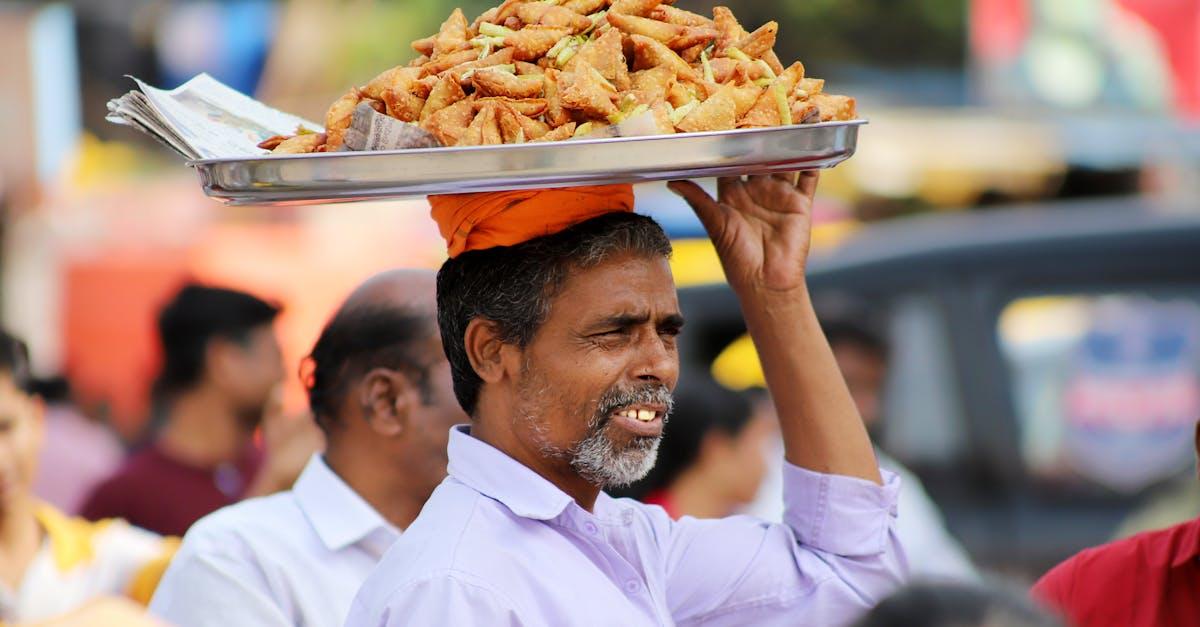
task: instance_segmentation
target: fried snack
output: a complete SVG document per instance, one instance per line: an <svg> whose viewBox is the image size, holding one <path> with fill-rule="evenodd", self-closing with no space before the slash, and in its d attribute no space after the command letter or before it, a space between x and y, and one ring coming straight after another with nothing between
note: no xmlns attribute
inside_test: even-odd
<svg viewBox="0 0 1200 627"><path fill-rule="evenodd" d="M621 33L615 29L608 32L582 46L579 50L567 63L564 67L567 71L575 71L580 63L587 63L596 69L604 78L612 83L618 90L623 91L629 89L630 81L627 63L623 53L622 38Z"/></svg>
<svg viewBox="0 0 1200 627"><path fill-rule="evenodd" d="M576 34L590 27L592 23L588 17L566 8L543 2L524 2L516 6L516 15L524 24L568 28L571 34Z"/></svg>
<svg viewBox="0 0 1200 627"><path fill-rule="evenodd" d="M563 72L559 74L558 85L558 95L564 108L575 110L590 118L606 119L619 113L619 109L613 104L613 97L617 91L595 69L585 62L579 64L574 72Z"/></svg>
<svg viewBox="0 0 1200 627"><path fill-rule="evenodd" d="M427 63L422 67L426 74L438 74L462 64L478 60L478 52L471 50L461 50L448 54L442 55L434 59Z"/></svg>
<svg viewBox="0 0 1200 627"><path fill-rule="evenodd" d="M311 133L298 135L285 139L272 148L272 154L305 154L315 152L326 144L327 138L326 134Z"/></svg>
<svg viewBox="0 0 1200 627"><path fill-rule="evenodd" d="M676 85L676 76L674 71L667 67L657 67L636 72L631 75L632 91L640 104L651 106L656 103L666 101L671 90Z"/></svg>
<svg viewBox="0 0 1200 627"><path fill-rule="evenodd" d="M551 129L547 124L528 115L523 114L514 107L506 104L501 104L505 109L512 112L516 121L520 125L526 141L532 141L545 136Z"/></svg>
<svg viewBox="0 0 1200 627"><path fill-rule="evenodd" d="M607 4L607 0L568 0L561 5L582 15L590 15L604 8Z"/></svg>
<svg viewBox="0 0 1200 627"><path fill-rule="evenodd" d="M542 95L544 81L541 76L536 75L528 76L519 76L493 68L482 68L474 71L471 80L477 93L482 96L499 96L517 99L538 97Z"/></svg>
<svg viewBox="0 0 1200 627"><path fill-rule="evenodd" d="M815 78L804 78L798 81L793 91L796 97L803 99L811 97L815 95L823 93L824 80Z"/></svg>
<svg viewBox="0 0 1200 627"><path fill-rule="evenodd" d="M362 88L362 93L368 97L377 100L382 100L385 92L391 90L408 91L421 76L424 71L420 68L397 66L378 75Z"/></svg>
<svg viewBox="0 0 1200 627"><path fill-rule="evenodd" d="M570 29L562 27L532 25L520 29L505 37L504 43L513 50L513 58L522 61L534 61L543 56L563 38L571 33Z"/></svg>
<svg viewBox="0 0 1200 627"><path fill-rule="evenodd" d="M791 116L794 124L807 124L822 121L819 107L811 101L798 101L791 104Z"/></svg>
<svg viewBox="0 0 1200 627"><path fill-rule="evenodd" d="M326 114L325 123L325 128L327 136L327 143L332 149L342 146L345 132L349 127L355 108L362 99L358 89L353 89L333 103Z"/></svg>
<svg viewBox="0 0 1200 627"><path fill-rule="evenodd" d="M465 92L459 83L451 76L443 76L430 92L419 115L419 121L424 122L433 114L467 97Z"/></svg>
<svg viewBox="0 0 1200 627"><path fill-rule="evenodd" d="M820 122L854 120L856 116L856 100L849 96L822 94L811 95L808 100L819 108Z"/></svg>
<svg viewBox="0 0 1200 627"><path fill-rule="evenodd" d="M365 102L377 111L421 127L444 145L476 145L765 127L855 118L856 104L854 98L825 94L823 80L806 77L802 63L784 67L773 49L779 37L779 24L771 20L749 32L726 6L714 7L711 17L672 6L673 0L504 0L469 23L461 10L455 9L434 35L411 42L418 58L385 71L338 99L327 112L325 139L279 136L263 141L261 148L274 151L323 151L340 149L355 107Z"/></svg>
<svg viewBox="0 0 1200 627"><path fill-rule="evenodd" d="M647 17L672 24L684 26L694 26L715 28L715 24L713 20L698 14L672 6L665 4L660 4L653 9Z"/></svg>
<svg viewBox="0 0 1200 627"><path fill-rule="evenodd" d="M752 58L760 58L774 47L778 30L778 23L774 21L770 21L760 27L739 41L736 46L741 52Z"/></svg>
<svg viewBox="0 0 1200 627"><path fill-rule="evenodd" d="M706 45L718 37L718 32L715 28L677 25L646 18L609 11L606 16L609 23L614 27L629 35L641 35L655 40L665 45L672 50L680 50L702 44Z"/></svg>
<svg viewBox="0 0 1200 627"><path fill-rule="evenodd" d="M456 8L442 25L435 39L433 53L428 56L434 57L469 48L468 37L468 24L464 14L460 8Z"/></svg>
<svg viewBox="0 0 1200 627"><path fill-rule="evenodd" d="M456 145L468 126L476 116L472 99L468 98L457 102L434 113L427 119L420 123L420 127L435 136L443 145L450 146Z"/></svg>
<svg viewBox="0 0 1200 627"><path fill-rule="evenodd" d="M737 118L736 114L737 104L734 91L738 88L732 84L724 86L697 106L675 126L680 130L686 132L697 132L735 129Z"/></svg>
<svg viewBox="0 0 1200 627"><path fill-rule="evenodd" d="M485 97L476 99L475 106L477 110L489 102L495 102L504 106L511 108L516 112L526 116L535 117L542 115L546 110L548 105L547 100L543 98L538 98L516 99L505 97Z"/></svg>
<svg viewBox="0 0 1200 627"><path fill-rule="evenodd" d="M648 69L658 66L665 66L675 71L677 77L696 79L697 75L690 65L671 49L655 39L638 34L634 34L629 37L633 44L635 53L634 70Z"/></svg>
<svg viewBox="0 0 1200 627"><path fill-rule="evenodd" d="M295 136L275 135L260 142L256 147L267 150L272 150L285 141Z"/></svg>
<svg viewBox="0 0 1200 627"><path fill-rule="evenodd" d="M455 145L464 146L493 145L503 143L500 129L498 124L497 113L499 106L494 103L483 106L471 122Z"/></svg>
<svg viewBox="0 0 1200 627"><path fill-rule="evenodd" d="M565 109L559 96L559 84L562 79L560 71L553 69L547 69L544 75L544 91L547 107L545 114L545 121L552 127L560 127L571 121L571 117Z"/></svg>
<svg viewBox="0 0 1200 627"><path fill-rule="evenodd" d="M572 138L576 129L576 122L569 122L550 131L541 137L533 140L535 142L560 141Z"/></svg>

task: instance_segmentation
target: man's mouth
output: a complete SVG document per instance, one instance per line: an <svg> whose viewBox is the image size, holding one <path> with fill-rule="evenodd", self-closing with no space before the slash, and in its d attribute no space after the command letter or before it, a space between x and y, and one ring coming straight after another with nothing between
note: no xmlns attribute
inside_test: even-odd
<svg viewBox="0 0 1200 627"><path fill-rule="evenodd" d="M635 436L642 437L658 437L662 434L666 412L666 408L661 406L645 405L637 405L624 407L615 411L610 414L610 421L620 428Z"/></svg>

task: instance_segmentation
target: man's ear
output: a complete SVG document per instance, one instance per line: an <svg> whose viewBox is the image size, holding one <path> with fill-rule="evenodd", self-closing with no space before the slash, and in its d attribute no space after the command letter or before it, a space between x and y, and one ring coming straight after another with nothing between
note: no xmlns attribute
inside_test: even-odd
<svg viewBox="0 0 1200 627"><path fill-rule="evenodd" d="M504 377L505 371L507 349L494 322L477 316L469 322L465 334L464 347L472 367L483 381L489 383L496 383Z"/></svg>
<svg viewBox="0 0 1200 627"><path fill-rule="evenodd" d="M397 437L408 428L412 413L420 403L419 390L412 380L403 373L386 368L375 368L368 372L363 378L359 386L359 401L365 419L375 432L386 437Z"/></svg>

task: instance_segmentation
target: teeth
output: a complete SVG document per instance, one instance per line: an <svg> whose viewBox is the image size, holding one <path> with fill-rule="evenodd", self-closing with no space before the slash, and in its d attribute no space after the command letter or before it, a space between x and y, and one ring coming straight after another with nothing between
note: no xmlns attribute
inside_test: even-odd
<svg viewBox="0 0 1200 627"><path fill-rule="evenodd" d="M637 413L637 419L644 422L652 421L655 415L655 412L648 410L638 410Z"/></svg>

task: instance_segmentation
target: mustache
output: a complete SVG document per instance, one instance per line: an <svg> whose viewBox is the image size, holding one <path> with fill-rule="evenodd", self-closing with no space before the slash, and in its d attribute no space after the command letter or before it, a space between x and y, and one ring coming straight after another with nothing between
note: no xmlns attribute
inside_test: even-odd
<svg viewBox="0 0 1200 627"><path fill-rule="evenodd" d="M631 405L661 405L665 407L664 424L669 417L674 405L673 393L664 385L660 384L649 384L633 388L627 388L615 387L608 390L601 396L597 404L597 410L592 422L593 431L602 428L616 410Z"/></svg>

